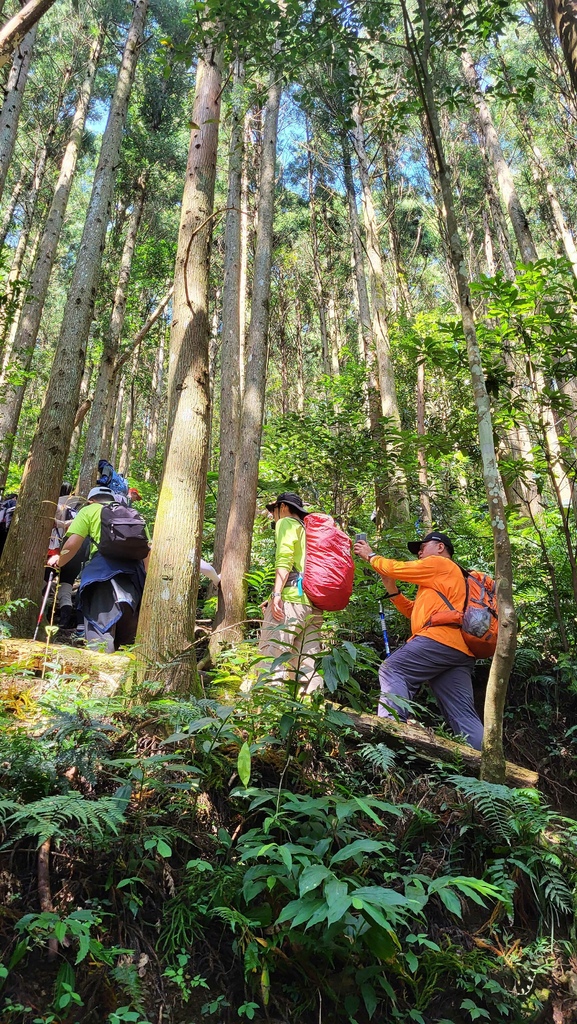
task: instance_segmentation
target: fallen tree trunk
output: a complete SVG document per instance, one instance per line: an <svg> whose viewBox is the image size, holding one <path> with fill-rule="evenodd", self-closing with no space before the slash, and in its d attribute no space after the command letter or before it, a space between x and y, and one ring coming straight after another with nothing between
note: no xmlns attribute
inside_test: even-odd
<svg viewBox="0 0 577 1024"><path fill-rule="evenodd" d="M419 757L431 763L441 761L445 763L457 762L468 774L479 775L481 762L481 752L467 745L443 738L435 734L432 730L368 714L360 714L344 707L345 712L352 720L355 728L362 738L369 740L376 740L382 735L395 748L410 746L414 748ZM505 781L507 785L518 788L537 788L539 780L538 773L506 761L506 770Z"/></svg>
<svg viewBox="0 0 577 1024"><path fill-rule="evenodd" d="M53 685L51 666L57 663L62 674L77 676L79 686L89 686L91 696L109 696L116 692L129 674L135 670L136 663L133 657L122 654L107 654L85 649L56 644L49 645L47 653L45 642L37 642L20 639L5 639L0 642L0 701L24 691L30 691L35 698ZM40 678L46 662L45 679ZM10 672L2 672L9 666Z"/></svg>

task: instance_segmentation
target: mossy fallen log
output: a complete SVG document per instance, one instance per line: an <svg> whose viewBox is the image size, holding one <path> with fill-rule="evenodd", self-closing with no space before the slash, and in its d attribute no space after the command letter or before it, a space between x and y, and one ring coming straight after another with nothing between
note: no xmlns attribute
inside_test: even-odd
<svg viewBox="0 0 577 1024"><path fill-rule="evenodd" d="M57 664L59 673L68 676L75 676L89 685L91 695L101 697L110 696L118 690L121 684L135 669L136 663L132 657L124 654L110 654L53 643L47 648L45 642L35 642L30 640L9 638L0 641L0 698L30 690L36 697L52 685L53 670L50 666Z"/></svg>
<svg viewBox="0 0 577 1024"><path fill-rule="evenodd" d="M467 773L479 776L481 759L481 753L470 746L441 737L429 729L367 714L360 714L350 709L343 709L352 720L358 733L366 740L376 740L381 734L393 748L412 747L423 760L430 762L456 763L463 766ZM510 762L506 762L506 784L518 788L537 788L539 780L538 773Z"/></svg>

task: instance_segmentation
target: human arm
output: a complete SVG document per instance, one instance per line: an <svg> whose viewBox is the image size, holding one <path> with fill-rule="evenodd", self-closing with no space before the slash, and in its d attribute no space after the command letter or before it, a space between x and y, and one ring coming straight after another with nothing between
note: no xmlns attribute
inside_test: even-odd
<svg viewBox="0 0 577 1024"><path fill-rule="evenodd" d="M48 564L52 567L61 568L69 562L80 549L85 539L81 534L73 534L66 537L63 543L59 554L51 556L48 560Z"/></svg>
<svg viewBox="0 0 577 1024"><path fill-rule="evenodd" d="M397 576L393 572L388 572L383 571L378 567L377 563L383 561L390 561L392 564L394 560L386 560L375 554L368 543L364 541L357 541L354 546L354 553L370 564L381 577L387 593L397 610L407 618L411 617L414 602L398 591L396 583Z"/></svg>

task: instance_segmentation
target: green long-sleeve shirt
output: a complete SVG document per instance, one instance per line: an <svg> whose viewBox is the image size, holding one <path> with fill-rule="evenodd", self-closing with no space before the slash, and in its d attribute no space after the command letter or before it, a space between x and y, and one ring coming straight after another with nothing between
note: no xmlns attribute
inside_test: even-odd
<svg viewBox="0 0 577 1024"><path fill-rule="evenodd" d="M304 572L306 545L306 536L304 527L301 521L288 516L278 519L275 530L276 548L275 569L282 568L291 571L295 569L300 573ZM284 600L299 604L311 604L305 594L300 595L296 584L283 587L282 596Z"/></svg>

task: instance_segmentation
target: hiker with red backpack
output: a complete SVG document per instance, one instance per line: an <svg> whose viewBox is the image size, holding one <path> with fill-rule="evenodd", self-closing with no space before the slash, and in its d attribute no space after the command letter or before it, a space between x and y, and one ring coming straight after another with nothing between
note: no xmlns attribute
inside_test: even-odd
<svg viewBox="0 0 577 1024"><path fill-rule="evenodd" d="M297 677L301 693L312 693L324 684L316 669L314 657L321 651L320 632L323 620L323 611L338 611L347 605L352 592L354 569L349 538L335 524L330 516L306 510L299 495L287 490L266 506L272 517L276 543L274 590L265 606L258 650L271 660L284 656L282 664L274 670L272 681L279 682Z"/></svg>
<svg viewBox="0 0 577 1024"><path fill-rule="evenodd" d="M434 530L420 540L408 542L408 550L419 557L417 561L399 561L374 554L366 540L354 544L355 554L367 561L382 578L389 597L397 609L411 621L412 634L408 642L382 663L379 672L381 694L378 709L379 717L391 717L391 707L402 721L407 719L408 710L395 705L394 696L407 700L414 699L421 685L428 682L448 724L455 734L465 736L472 747L482 749L483 726L474 706L471 676L476 656L488 656L497 628L496 612L484 599L475 606L468 593L468 576L489 580L481 574L468 573L453 560L454 548L449 536ZM413 601L399 591L396 585L397 580L418 585L418 591ZM478 639L463 631L469 620L473 621L472 629L478 634ZM468 612L470 617L464 624L464 614ZM483 639L488 649L483 654Z"/></svg>
<svg viewBox="0 0 577 1024"><path fill-rule="evenodd" d="M113 493L109 488L100 485L92 488L87 497L88 504L79 511L68 527L60 553L49 558L48 565L58 568L65 566L78 552L87 538L91 540L91 557L81 573L79 599L84 621L85 637L88 647L104 645L109 653L135 640L139 607L144 587L146 567L150 547L145 522L136 509L117 502Z"/></svg>

